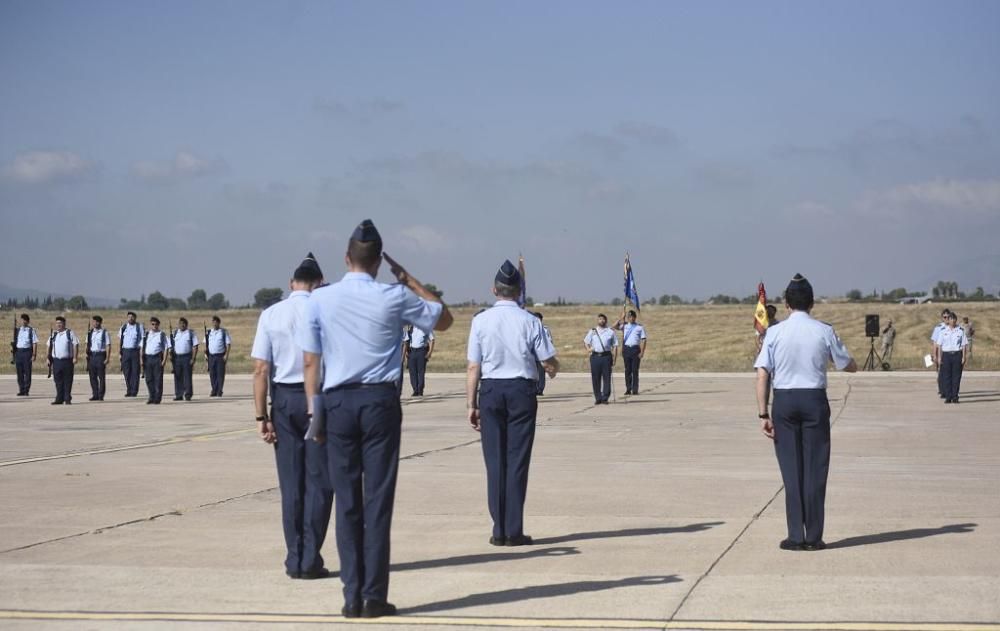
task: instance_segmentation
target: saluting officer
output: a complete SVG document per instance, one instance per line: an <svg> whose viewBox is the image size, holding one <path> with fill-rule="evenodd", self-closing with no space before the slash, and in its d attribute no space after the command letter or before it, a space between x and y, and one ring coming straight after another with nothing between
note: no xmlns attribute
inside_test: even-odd
<svg viewBox="0 0 1000 631"><path fill-rule="evenodd" d="M584 339L585 348L590 352L590 362L592 381L592 386L596 404L607 404L611 393L611 380L612 370L617 358L618 339L614 331L607 327L607 317L603 314L599 314L597 320L598 326L589 330Z"/></svg>
<svg viewBox="0 0 1000 631"><path fill-rule="evenodd" d="M383 252L380 234L369 219L357 226L350 239L345 260L349 270L340 282L312 291L305 319L298 329L296 339L304 352L304 373L309 413L324 414L330 474L335 493L336 533L345 603L342 612L345 617L376 617L395 614L396 608L388 602L390 528L398 467L402 415L396 380L401 377L402 326L409 323L425 331L448 329L453 319L443 302ZM386 285L375 281L383 256L400 284ZM313 410L312 396L322 390L323 410ZM321 360L326 373L323 384L319 384Z"/></svg>
<svg viewBox="0 0 1000 631"><path fill-rule="evenodd" d="M619 320L614 328L623 330L622 353L625 375L626 395L637 395L639 390L639 367L645 351L647 340L647 335L643 325L636 323L637 315L636 310L629 310L625 322Z"/></svg>
<svg viewBox="0 0 1000 631"><path fill-rule="evenodd" d="M482 436L482 446L487 474L488 505L494 528L488 543L498 546L532 545L531 537L524 534L523 514L537 414L537 362L554 378L560 367L553 346L544 332L540 320L518 306L516 299L520 290L520 272L509 260L505 260L495 276L493 292L497 299L494 306L473 318L468 341L467 395L468 421Z"/></svg>
<svg viewBox="0 0 1000 631"><path fill-rule="evenodd" d="M930 338L931 344L931 355L937 374L938 394L942 399L946 398L941 369L940 347L938 343L941 332L947 328L948 317L951 313L950 309L946 308L941 311L941 320L932 331Z"/></svg>
<svg viewBox="0 0 1000 631"><path fill-rule="evenodd" d="M185 400L190 401L193 395L193 368L196 360L199 343L198 337L189 327L188 319L180 316L178 329L174 331L172 336L175 401Z"/></svg>
<svg viewBox="0 0 1000 631"><path fill-rule="evenodd" d="M63 404L70 405L72 398L71 394L74 374L74 365L78 362L79 348L79 340L74 332L66 327L66 319L62 316L56 316L55 321L55 329L47 342L49 358L47 363L51 370L56 392L55 400L50 404L55 405Z"/></svg>
<svg viewBox="0 0 1000 631"><path fill-rule="evenodd" d="M38 335L34 328L30 326L30 317L26 312L20 315L21 325L18 329L16 337L15 363L18 386L18 396L29 396L32 377L32 364L35 360L37 355Z"/></svg>
<svg viewBox="0 0 1000 631"><path fill-rule="evenodd" d="M946 321L946 326L938 335L936 346L940 360L940 370L942 387L945 403L958 404L960 384L963 370L968 358L969 341L966 333L961 327L957 326L957 315L950 311Z"/></svg>
<svg viewBox="0 0 1000 631"><path fill-rule="evenodd" d="M137 321L137 316L135 312L129 311L127 315L127 322L121 326L119 334L120 340L120 357L121 369L125 379L126 391L125 397L136 397L138 393L142 363L141 350L142 342L145 337L145 330L143 325Z"/></svg>
<svg viewBox="0 0 1000 631"><path fill-rule="evenodd" d="M206 339L206 347L207 365L210 377L211 387L211 397L222 397L223 389L226 373L226 366L231 347L232 340L227 330L221 327L221 319L217 315L212 317L213 327L208 331Z"/></svg>
<svg viewBox="0 0 1000 631"><path fill-rule="evenodd" d="M111 348L111 342L110 335L107 330L103 328L103 317L95 314L92 318L92 326L87 335L87 366L92 394L90 401L103 401L106 390L106 368L110 358Z"/></svg>
<svg viewBox="0 0 1000 631"><path fill-rule="evenodd" d="M828 362L832 361L838 370L857 372L856 364L832 327L811 317L809 313L814 304L813 288L806 278L796 274L785 291L785 304L792 312L784 321L768 327L761 350L754 365L757 370L756 392L762 433L773 442L785 489L787 536L778 546L786 550L818 550L826 547L823 541L825 498L830 456L830 409L826 391ZM768 413L769 384L774 387L773 418Z"/></svg>
<svg viewBox="0 0 1000 631"><path fill-rule="evenodd" d="M427 333L416 327L407 327L404 333L403 341L404 355L408 364L409 375L413 396L420 397L424 394L426 367L432 355L435 342L435 337L432 331Z"/></svg>
<svg viewBox="0 0 1000 631"><path fill-rule="evenodd" d="M155 316L150 318L150 328L144 336L142 344L143 367L148 394L147 404L161 404L163 389L163 368L167 359L167 354L171 347L170 337L164 332L160 330L160 320Z"/></svg>
<svg viewBox="0 0 1000 631"><path fill-rule="evenodd" d="M294 272L289 285L291 295L261 312L251 353L255 363L253 389L258 433L265 442L274 446L281 499L282 523L286 548L285 573L293 579L315 579L330 576L320 552L326 536L332 505L332 494L327 473L326 450L324 445L305 438L309 425L303 375L303 352L295 342L296 330L304 318L310 292L322 282L323 275L311 251ZM272 418L268 418L267 400L273 366L273 381Z"/></svg>

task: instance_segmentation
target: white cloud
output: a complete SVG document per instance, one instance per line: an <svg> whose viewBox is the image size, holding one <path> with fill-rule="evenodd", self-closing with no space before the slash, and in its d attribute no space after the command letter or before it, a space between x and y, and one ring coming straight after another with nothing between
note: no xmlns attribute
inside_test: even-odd
<svg viewBox="0 0 1000 631"><path fill-rule="evenodd" d="M412 251L428 253L432 254L446 249L451 242L447 235L436 229L426 225L413 225L398 229L397 235L403 248Z"/></svg>
<svg viewBox="0 0 1000 631"><path fill-rule="evenodd" d="M892 214L902 214L914 210L946 210L968 214L991 214L1000 213L1000 180L962 180L941 179L905 185L882 191L868 194L860 201L859 206L865 212Z"/></svg>
<svg viewBox="0 0 1000 631"><path fill-rule="evenodd" d="M72 152L66 151L32 151L20 154L8 165L3 170L3 177L25 184L40 184L75 177L93 170L95 165Z"/></svg>
<svg viewBox="0 0 1000 631"><path fill-rule="evenodd" d="M143 179L157 181L176 180L184 178L205 176L225 172L227 165L221 158L211 159L205 159L186 151L179 151L172 161L165 162L143 161L136 162L132 167L133 173Z"/></svg>

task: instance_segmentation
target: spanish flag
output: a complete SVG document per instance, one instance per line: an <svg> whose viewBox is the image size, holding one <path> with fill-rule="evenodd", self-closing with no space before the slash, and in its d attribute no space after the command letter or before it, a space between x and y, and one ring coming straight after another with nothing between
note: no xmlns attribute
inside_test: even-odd
<svg viewBox="0 0 1000 631"><path fill-rule="evenodd" d="M758 283L758 301L755 309L754 318L754 327L759 335L763 335L768 327L768 321L766 307L767 298L765 288L763 282Z"/></svg>

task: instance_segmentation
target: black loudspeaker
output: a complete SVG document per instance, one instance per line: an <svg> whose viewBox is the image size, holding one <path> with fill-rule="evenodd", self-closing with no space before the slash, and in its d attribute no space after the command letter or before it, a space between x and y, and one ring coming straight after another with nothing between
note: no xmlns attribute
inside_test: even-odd
<svg viewBox="0 0 1000 631"><path fill-rule="evenodd" d="M865 333L867 337L878 337L880 333L879 314L869 314L865 316Z"/></svg>

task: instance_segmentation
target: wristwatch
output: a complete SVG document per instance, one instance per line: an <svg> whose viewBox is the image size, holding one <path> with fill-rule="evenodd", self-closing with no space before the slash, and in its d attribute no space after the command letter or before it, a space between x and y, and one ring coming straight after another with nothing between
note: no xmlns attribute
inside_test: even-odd
<svg viewBox="0 0 1000 631"><path fill-rule="evenodd" d="M258 422L263 422L268 420L268 418L265 414L260 416L256 416L255 419Z"/></svg>
<svg viewBox="0 0 1000 631"><path fill-rule="evenodd" d="M757 416L761 419L770 419L769 413L765 412L766 413L760 414Z"/></svg>

